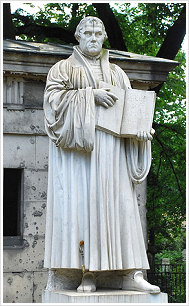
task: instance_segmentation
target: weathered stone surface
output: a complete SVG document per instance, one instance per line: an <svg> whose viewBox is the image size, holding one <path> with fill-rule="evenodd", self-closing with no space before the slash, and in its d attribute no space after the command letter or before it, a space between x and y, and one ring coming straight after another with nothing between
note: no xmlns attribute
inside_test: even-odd
<svg viewBox="0 0 189 306"><path fill-rule="evenodd" d="M36 236L31 233L31 235L25 236L24 237L25 247L22 249L4 249L3 255L4 267L4 272L19 272L27 270L28 271L39 271L43 270L44 248L44 236L38 236L36 240Z"/></svg>
<svg viewBox="0 0 189 306"><path fill-rule="evenodd" d="M166 293L152 294L145 293L134 291L112 290L99 290L98 292L86 293L78 293L75 291L52 291L44 290L42 299L43 303L115 303L166 303L168 302Z"/></svg>
<svg viewBox="0 0 189 306"><path fill-rule="evenodd" d="M39 169L48 169L48 158L49 144L49 140L47 136L36 136L36 167Z"/></svg>
<svg viewBox="0 0 189 306"><path fill-rule="evenodd" d="M129 137L134 137L137 135L138 131L141 131L150 132L152 128L155 104L156 95L154 91L147 91L135 89L129 89L126 91L125 98L125 102L124 107L120 134L124 137L128 136Z"/></svg>
<svg viewBox="0 0 189 306"><path fill-rule="evenodd" d="M47 195L47 170L41 170L35 169L37 170L31 169L25 169L24 172L24 200L27 201L42 201L42 202L46 201Z"/></svg>
<svg viewBox="0 0 189 306"><path fill-rule="evenodd" d="M3 302L6 303L32 303L33 301L33 273L31 272L23 272L21 273L4 273L3 278Z"/></svg>
<svg viewBox="0 0 189 306"><path fill-rule="evenodd" d="M25 79L23 85L23 101L24 105L31 106L39 107L42 108L43 106L43 95L45 86L45 82L43 82L39 80L31 80Z"/></svg>
<svg viewBox="0 0 189 306"><path fill-rule="evenodd" d="M16 110L8 110L4 107L3 114L4 117L3 124L4 133L19 134L27 134L46 135L44 124L44 114L42 109L26 109L22 111Z"/></svg>
<svg viewBox="0 0 189 306"><path fill-rule="evenodd" d="M14 104L23 104L23 77L7 76L3 78L3 103Z"/></svg>
<svg viewBox="0 0 189 306"><path fill-rule="evenodd" d="M137 195L137 200L139 208L140 217L143 231L144 238L146 249L147 249L148 242L147 235L147 227L146 210L146 201L147 183L147 179L140 184L136 184L135 186Z"/></svg>
<svg viewBox="0 0 189 306"><path fill-rule="evenodd" d="M34 285L33 290L34 288L33 301L35 303L41 303L42 301L42 292L45 288L47 283L48 274L47 270L46 272L34 272Z"/></svg>
<svg viewBox="0 0 189 306"><path fill-rule="evenodd" d="M45 200L43 201L38 201L40 202L34 201L36 202L29 201L25 201L24 204L24 225L23 223L24 231L24 236L26 236L32 234L38 241L38 237L43 236L45 233L45 224L46 206L46 202Z"/></svg>
<svg viewBox="0 0 189 306"><path fill-rule="evenodd" d="M11 61L9 52L5 52L4 63L4 69L7 73L9 71L12 73L22 73L25 77L29 75L34 75L35 78L37 76L36 75L41 77L41 80L45 80L48 72L53 63L55 63L56 59L54 60L53 61L52 56L48 56L42 57L38 55L37 54L28 56L28 54L21 54L21 58L19 53L12 53L11 51Z"/></svg>
<svg viewBox="0 0 189 306"><path fill-rule="evenodd" d="M27 137L29 136L19 135L4 135L4 144L3 142L4 150L3 154L4 160L4 168L13 168L22 167L20 168L29 167L35 167L35 137L33 136Z"/></svg>
<svg viewBox="0 0 189 306"><path fill-rule="evenodd" d="M70 47L66 46L51 46L51 51L49 44L42 43L30 42L31 47L29 46L27 41L27 47L23 46L20 53L16 52L12 52L14 49L18 51L18 46L16 42L12 42L4 41L5 44L7 44L6 51L4 55L4 70L8 72L9 71L12 73L22 73L26 76L29 74L36 78L40 76L42 80L45 80L47 74L51 66L60 60L68 58L72 51ZM112 53L110 50L110 58L112 62L119 65L128 75L132 83L137 83L137 87L141 83L148 83L149 88L152 88L156 86L160 83L166 80L167 75L169 71L173 69L179 63L174 61L150 56L142 55L121 51L115 51L114 49ZM34 50L33 46L39 46L38 50ZM10 47L11 53L9 51ZM28 57L28 52L30 53Z"/></svg>
<svg viewBox="0 0 189 306"><path fill-rule="evenodd" d="M3 302L6 303L41 303L42 301L42 291L45 289L47 281L48 276L48 272L47 271L41 272L36 272L38 271L33 272L23 271L25 272L4 273L3 278Z"/></svg>

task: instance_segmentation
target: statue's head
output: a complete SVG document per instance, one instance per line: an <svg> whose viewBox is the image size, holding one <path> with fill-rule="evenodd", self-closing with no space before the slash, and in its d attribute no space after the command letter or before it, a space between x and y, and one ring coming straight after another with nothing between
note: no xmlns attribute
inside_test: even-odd
<svg viewBox="0 0 189 306"><path fill-rule="evenodd" d="M76 29L75 36L76 39L78 40L81 51L88 55L95 56L99 54L102 48L103 43L107 38L107 36L103 22L98 18L96 17L89 16L84 18L83 18L78 25Z"/></svg>

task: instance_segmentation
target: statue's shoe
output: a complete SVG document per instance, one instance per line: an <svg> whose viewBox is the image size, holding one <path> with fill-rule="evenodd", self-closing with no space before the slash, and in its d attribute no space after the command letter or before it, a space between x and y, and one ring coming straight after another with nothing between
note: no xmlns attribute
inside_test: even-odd
<svg viewBox="0 0 189 306"><path fill-rule="evenodd" d="M133 271L128 274L129 275L123 276L123 280L122 289L125 290L137 291L151 293L155 294L160 293L160 289L158 286L152 285L143 278L143 273L140 271L134 272Z"/></svg>
<svg viewBox="0 0 189 306"><path fill-rule="evenodd" d="M77 292L84 292L88 293L91 292L95 292L96 290L96 286L94 277L93 273L87 272L83 275L82 281L78 288L77 287Z"/></svg>

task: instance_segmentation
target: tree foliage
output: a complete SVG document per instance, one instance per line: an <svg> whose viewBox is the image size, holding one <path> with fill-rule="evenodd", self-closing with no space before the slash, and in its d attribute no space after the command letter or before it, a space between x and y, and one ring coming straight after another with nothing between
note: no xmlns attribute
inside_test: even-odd
<svg viewBox="0 0 189 306"><path fill-rule="evenodd" d="M178 250L179 245L174 243L177 236L180 235L182 223L185 219L185 176L186 163L185 148L186 142L185 123L186 105L185 70L185 55L181 50L177 55L176 59L181 63L174 71L170 72L168 77L157 97L156 108L154 123L154 127L156 131L156 135L152 145L153 158L152 165L148 179L148 199L147 204L150 236L150 243L152 247L152 252L156 253L164 249L168 250L172 250L173 246ZM181 245L184 249L184 237Z"/></svg>
<svg viewBox="0 0 189 306"><path fill-rule="evenodd" d="M118 6L121 10L121 14L115 9L113 9L114 13L118 20L121 28L129 51L142 54L148 54L154 56L164 57L167 58L174 59L176 54L170 57L168 53L161 56L160 51L166 38L168 34L172 29L176 27L178 23L178 18L184 25L183 31L180 31L180 42L177 43L180 45L183 39L183 35L185 35L185 26L186 20L185 13L185 6L181 4L166 4L162 3L156 4L139 3L138 6L134 6L134 7L129 4L123 4ZM169 35L174 41L173 43L176 47L175 35ZM167 47L171 48L170 43L166 45Z"/></svg>
<svg viewBox="0 0 189 306"><path fill-rule="evenodd" d="M181 3L138 3L136 6L129 3L116 4L96 3L89 5L85 3L80 4L76 3L60 3L47 3L33 15L26 13L21 9L17 9L12 15L16 35L22 39L47 42L68 43L75 43L74 32L77 25L83 16L89 15L98 16L104 21L109 38L105 46L136 53L175 59L180 62L179 66L169 73L167 81L156 89L157 94L158 93L155 112L154 125L156 132L152 145L153 160L148 180L147 210L149 238L149 249L151 253L157 253L164 249L171 250L177 247L174 242L181 234L181 226L182 222L185 218L185 106L186 98L185 75L185 53L180 49L185 33L186 11L185 4ZM117 29L115 34L113 29ZM184 248L184 238L182 245ZM27 4L31 6L34 4Z"/></svg>

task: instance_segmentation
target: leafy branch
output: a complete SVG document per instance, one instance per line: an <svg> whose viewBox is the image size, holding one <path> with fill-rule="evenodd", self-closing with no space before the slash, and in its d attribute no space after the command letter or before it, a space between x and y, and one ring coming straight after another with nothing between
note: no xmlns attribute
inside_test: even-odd
<svg viewBox="0 0 189 306"><path fill-rule="evenodd" d="M165 156L166 156L167 159L171 167L175 177L179 191L183 201L185 201L185 197L184 197L182 189L180 185L178 177L172 162L167 152L167 150L163 143L161 141L156 134L156 139L162 148Z"/></svg>
<svg viewBox="0 0 189 306"><path fill-rule="evenodd" d="M178 134L184 138L183 131L183 130L180 125L176 124L168 124L158 123L154 122L153 124L153 128L156 130L158 128L164 128L164 130L167 129L173 131L173 132Z"/></svg>

